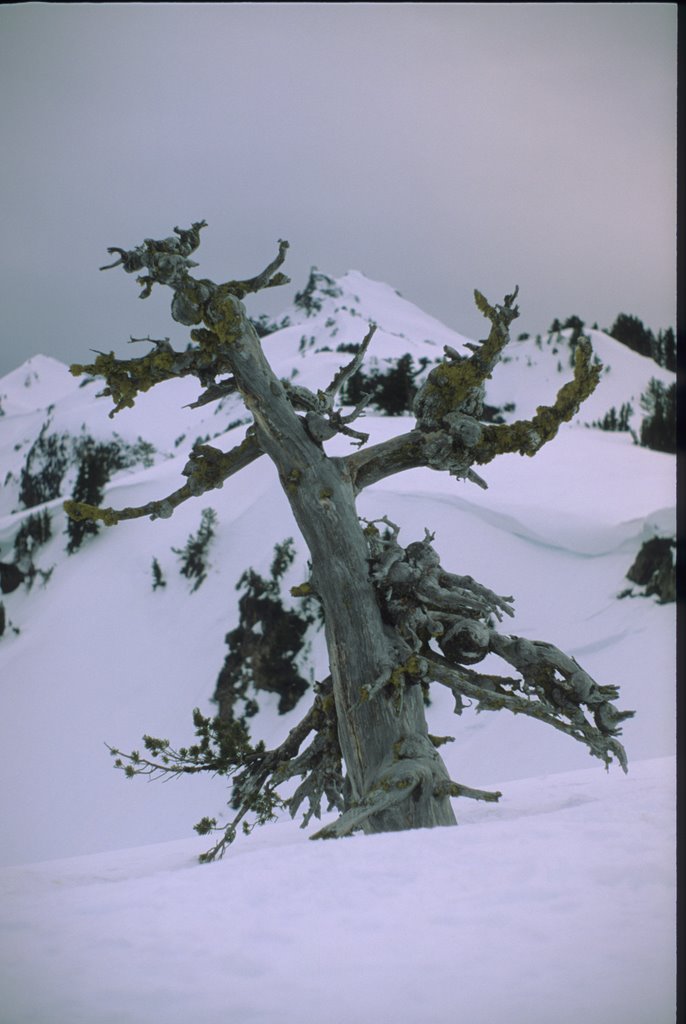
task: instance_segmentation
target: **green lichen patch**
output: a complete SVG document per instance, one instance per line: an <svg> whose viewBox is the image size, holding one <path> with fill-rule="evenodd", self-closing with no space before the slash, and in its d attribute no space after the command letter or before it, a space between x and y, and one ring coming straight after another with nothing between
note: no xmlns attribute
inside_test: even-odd
<svg viewBox="0 0 686 1024"><path fill-rule="evenodd" d="M484 377L479 368L468 359L458 362L454 361L442 363L430 373L422 396L425 404L429 406L432 420L439 423L451 412L460 408L476 389L480 388L483 383Z"/></svg>
<svg viewBox="0 0 686 1024"><path fill-rule="evenodd" d="M446 345L446 359L430 372L415 401L415 410L419 425L423 430L437 429L446 426L446 418L456 412L480 416L483 408L484 384L490 377L503 349L509 341L509 323L519 315L514 303L518 289L506 297L503 305L492 306L478 290L474 294L477 307L492 323L488 338L478 345L468 345L474 354L470 357L462 356Z"/></svg>
<svg viewBox="0 0 686 1024"><path fill-rule="evenodd" d="M450 742L454 742L455 738L451 736L439 736L431 734L428 734L428 738L434 747L437 748Z"/></svg>
<svg viewBox="0 0 686 1024"><path fill-rule="evenodd" d="M232 372L231 362L220 349L219 344L209 345L207 337L212 333L206 330L203 334L203 343L197 348L190 348L183 352L176 352L166 340L154 342L155 349L141 357L121 360L112 353L99 353L92 364L73 364L69 370L75 377L84 374L102 377L108 385L101 394L112 397L116 407L109 413L110 417L125 408L133 407L137 396L164 381L189 375L195 375L204 386L214 383L216 377Z"/></svg>
<svg viewBox="0 0 686 1024"><path fill-rule="evenodd" d="M481 441L475 449L475 461L481 464L488 463L499 454L517 452L523 455L533 456L546 443L555 437L561 424L570 420L578 411L581 404L594 390L598 383L602 369L602 364L591 362L592 350L589 342L580 342L576 348L574 378L561 387L553 406L539 406L534 417L528 421L521 420L511 424L485 425Z"/></svg>
<svg viewBox="0 0 686 1024"><path fill-rule="evenodd" d="M311 585L308 581L303 583L292 587L291 586L290 591L291 596L304 598L313 595L313 590Z"/></svg>
<svg viewBox="0 0 686 1024"><path fill-rule="evenodd" d="M87 503L70 500L68 500L63 503L64 510L69 517L76 522L91 521L101 521L107 526L116 525L119 521L120 517L118 512L112 508L103 509Z"/></svg>
<svg viewBox="0 0 686 1024"><path fill-rule="evenodd" d="M296 493L302 478L302 471L296 467L290 470L283 478L285 490L291 495Z"/></svg>

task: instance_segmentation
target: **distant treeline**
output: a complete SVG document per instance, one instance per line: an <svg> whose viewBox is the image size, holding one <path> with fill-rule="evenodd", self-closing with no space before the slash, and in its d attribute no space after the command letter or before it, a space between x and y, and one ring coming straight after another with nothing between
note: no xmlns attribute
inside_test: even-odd
<svg viewBox="0 0 686 1024"><path fill-rule="evenodd" d="M676 373L676 339L674 330L670 327L655 334L636 316L620 313L616 318L611 328L603 329L606 333L640 355L653 359L661 367ZM572 316L562 323L555 318L548 332L555 333L571 327L574 331L577 338L585 326L578 316ZM593 329L598 329L597 323Z"/></svg>

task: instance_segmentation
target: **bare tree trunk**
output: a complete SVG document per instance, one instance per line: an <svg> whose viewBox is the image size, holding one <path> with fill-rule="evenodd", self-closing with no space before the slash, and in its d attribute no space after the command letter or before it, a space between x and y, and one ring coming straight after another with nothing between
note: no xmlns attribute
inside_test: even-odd
<svg viewBox="0 0 686 1024"><path fill-rule="evenodd" d="M411 772L423 769L422 781L408 798L378 812L362 823L363 830L371 832L456 824L448 796L435 793L439 782L449 783L449 776L428 736L422 691L418 684L405 688L400 708L382 694L370 700L363 700L365 691L397 669L369 573L367 543L357 517L351 483L342 475L340 466L332 459L323 473L321 465L305 471L298 492L289 496L294 514L310 550L312 561L312 583L324 606L327 644L339 726L339 738L350 781L352 802L358 804L376 790L410 783L402 773L395 780L392 769L406 759Z"/></svg>
<svg viewBox="0 0 686 1024"><path fill-rule="evenodd" d="M322 602L341 749L350 785L350 809L360 808L359 826L367 833L456 824L448 794L449 775L428 733L420 684L401 687L402 699L394 704L383 692L368 700L364 695L403 667L384 624L369 571L367 542L357 516L353 486L343 460L327 457L320 443L309 435L304 418L296 415L284 389L264 357L258 337L238 301L229 296L208 324L220 337L225 324L240 321L240 329L233 332L232 365L236 383L255 420L257 441L278 468L281 482L310 553L312 568L312 585Z"/></svg>

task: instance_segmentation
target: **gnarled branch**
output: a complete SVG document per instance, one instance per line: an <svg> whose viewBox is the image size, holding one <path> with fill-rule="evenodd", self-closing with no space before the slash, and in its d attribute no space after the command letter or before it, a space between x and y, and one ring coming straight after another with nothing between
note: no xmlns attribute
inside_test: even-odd
<svg viewBox="0 0 686 1024"><path fill-rule="evenodd" d="M216 376L232 372L232 363L225 353L200 348L196 349L191 348L181 352L175 351L166 339L162 341L132 338L131 341L151 341L155 346L154 350L141 357L121 360L115 357L113 353L99 353L93 364L72 364L69 370L75 377L85 373L104 378L107 386L97 397L112 397L116 407L109 413L110 419L124 408L133 407L138 394L146 392L156 385L168 380L189 376L196 376L204 387L213 386ZM202 395L197 404L203 404Z"/></svg>
<svg viewBox="0 0 686 1024"><path fill-rule="evenodd" d="M555 436L561 424L570 420L597 385L603 367L598 363L593 363L590 343L583 340L577 345L573 380L561 387L553 406L540 406L532 420L500 425L480 423L483 410L484 386L509 339L508 327L518 310L512 305L517 290L499 306L490 306L481 294L476 292L477 305L493 322L488 339L479 346L470 346L475 352L469 359L447 347L444 361L432 370L415 398L416 428L399 436L347 456L345 461L357 492L384 478L412 468L426 467L448 472L459 479L466 479L486 488L485 483L472 467L476 464L487 464L498 454L510 452L532 455Z"/></svg>
<svg viewBox="0 0 686 1024"><path fill-rule="evenodd" d="M217 826L216 819L203 819L195 829L200 833L221 832L221 839L199 859L205 862L221 857L236 835L238 826L243 820L246 831L273 818L276 808L287 807L293 818L305 797L309 805L302 824L304 828L313 815L320 818L322 796L328 797L329 809L343 807L341 761L336 732L336 719L331 677L318 684L314 702L301 720L278 747L268 750L260 743L252 747L243 719L224 721L205 718L196 708L193 717L199 742L188 747L173 748L168 740L144 735L144 745L150 756L143 756L137 751L126 754L116 748L108 747L117 767L129 777L140 775L163 779L202 772L233 777L231 805L237 812L226 826ZM284 800L278 795L277 786L296 776L305 776L304 782L290 799ZM314 731L315 737L309 747L299 754L302 744ZM244 820L250 812L258 816L252 826Z"/></svg>
<svg viewBox="0 0 686 1024"><path fill-rule="evenodd" d="M552 406L539 406L534 417L528 421L517 421L511 424L492 424L484 425L481 439L474 449L474 459L480 464L486 464L499 454L507 452L517 452L523 455L533 456L545 444L555 437L561 424L570 420L578 411L581 404L596 389L602 369L602 363L592 363L592 347L587 340L581 339L576 348L573 380L562 386Z"/></svg>
<svg viewBox="0 0 686 1024"><path fill-rule="evenodd" d="M591 753L608 764L614 755L626 772L626 753L616 737L621 734L621 723L635 713L619 711L612 702L620 695L615 686L599 686L580 665L553 645L500 634L491 624L491 616L512 615L511 598L500 597L471 579L445 572L431 543L433 536L427 531L424 540L402 548L397 541L398 527L385 517L386 532L382 534L372 522L365 530L371 554L371 575L387 620L411 654L401 669L380 680L368 697L374 697L385 685L406 686L418 681L426 685L435 680L448 686L456 696L456 713L462 713L462 696L478 700L480 710L506 708L544 721L587 745ZM521 679L480 675L467 667L484 659L489 652L497 655L520 671ZM593 723L585 716L584 707L593 716Z"/></svg>
<svg viewBox="0 0 686 1024"><path fill-rule="evenodd" d="M173 514L174 509L187 500L200 495L211 489L220 488L225 480L260 457L263 452L254 434L249 432L241 443L226 453L208 445L199 445L193 449L183 473L188 479L184 485L162 499L153 500L139 506L120 509L102 508L85 503L69 500L62 504L70 518L76 521L90 520L101 521L109 527L120 522L149 516L151 519L168 518Z"/></svg>
<svg viewBox="0 0 686 1024"><path fill-rule="evenodd" d="M565 711L552 695L553 683L550 693L541 695L535 692L530 671L520 679L479 673L464 666L452 664L433 651L424 655L427 664L426 677L447 686L456 697L456 711L459 715L463 709L462 697L476 701L478 711L507 709L514 714L522 714L543 722L585 744L591 755L600 758L608 767L614 757L626 773L628 769L626 753L623 746L614 735L593 725L584 715L581 701L565 700ZM615 726L618 720L633 716L634 712L619 712L612 707L613 731L622 732ZM519 638L504 638L515 641Z"/></svg>
<svg viewBox="0 0 686 1024"><path fill-rule="evenodd" d="M219 286L220 293L231 293L241 300L247 293L254 293L260 290L289 283L290 279L284 274L275 272L284 262L289 245L288 241L278 240L278 254L262 272L252 278L241 281L231 281Z"/></svg>
<svg viewBox="0 0 686 1024"><path fill-rule="evenodd" d="M306 412L305 422L309 435L319 444L341 433L357 440L358 446L366 443L370 435L352 429L347 425L361 416L371 396L365 396L350 413L344 415L341 411L334 409L335 398L345 382L359 367L376 330L376 325L371 324L369 330L353 360L338 371L328 386L323 390L318 390L316 394L304 387L287 380L282 381L285 390L294 409Z"/></svg>

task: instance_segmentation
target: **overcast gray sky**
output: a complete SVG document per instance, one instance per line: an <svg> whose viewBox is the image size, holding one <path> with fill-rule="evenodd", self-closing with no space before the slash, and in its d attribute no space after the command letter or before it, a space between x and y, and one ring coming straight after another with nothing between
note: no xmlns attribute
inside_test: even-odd
<svg viewBox="0 0 686 1024"><path fill-rule="evenodd" d="M519 282L522 316L514 330L545 331L552 319L573 314L608 327L619 311L636 314L654 329L675 324L676 4L318 4L27 4L0 7L0 195L2 230L0 289L0 375L39 351L67 362L83 360L90 348L124 352L128 336L188 337L170 322L168 291L140 303L134 278L115 270L99 274L109 244L127 247L205 218L198 274L217 281L254 275L274 256L278 237L291 241L287 267L294 285L250 300L250 313L278 312L305 283L311 264L334 276L353 268L392 285L409 299L464 334L482 337L485 324L471 303L474 286L496 301Z"/></svg>

